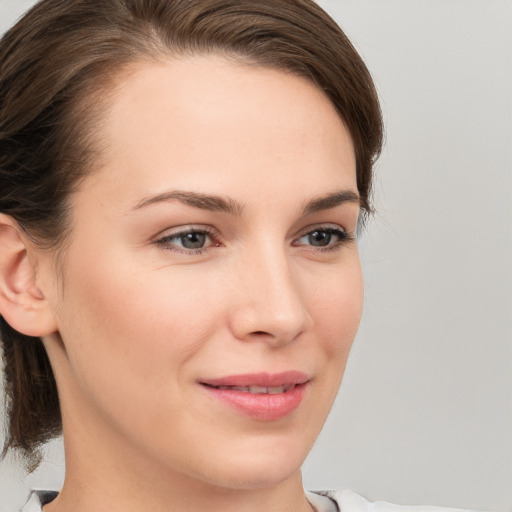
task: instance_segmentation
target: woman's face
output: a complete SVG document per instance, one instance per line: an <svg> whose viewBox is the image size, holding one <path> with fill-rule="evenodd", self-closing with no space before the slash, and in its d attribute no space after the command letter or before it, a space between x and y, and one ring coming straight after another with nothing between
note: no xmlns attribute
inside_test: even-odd
<svg viewBox="0 0 512 512"><path fill-rule="evenodd" d="M358 249L354 237L359 212L354 153L350 135L324 93L309 82L291 74L233 63L216 56L142 65L125 77L96 135L106 148L101 167L93 172L72 197L72 233L58 278L48 295L60 333L44 339L57 375L69 452L122 461L124 468L152 463L173 472L225 487L248 488L275 485L296 474L324 422L334 400L360 319L363 293Z"/></svg>

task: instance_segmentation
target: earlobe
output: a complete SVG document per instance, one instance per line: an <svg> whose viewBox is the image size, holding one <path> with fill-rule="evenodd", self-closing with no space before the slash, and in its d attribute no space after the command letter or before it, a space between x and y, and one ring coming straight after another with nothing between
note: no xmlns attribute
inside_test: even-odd
<svg viewBox="0 0 512 512"><path fill-rule="evenodd" d="M40 337L55 332L57 328L54 316L49 304L42 290L36 285L36 273L34 263L30 260L27 248L27 242L20 233L18 224L10 217L4 214L0 214L0 313L11 327L24 335Z"/></svg>

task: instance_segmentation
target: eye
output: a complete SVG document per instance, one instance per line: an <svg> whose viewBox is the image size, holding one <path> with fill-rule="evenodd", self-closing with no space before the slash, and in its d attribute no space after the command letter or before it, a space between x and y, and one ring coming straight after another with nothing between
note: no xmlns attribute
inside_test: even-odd
<svg viewBox="0 0 512 512"><path fill-rule="evenodd" d="M212 234L207 229L195 229L191 228L160 237L155 243L166 249L173 250L180 252L199 254L208 248L219 244L214 243Z"/></svg>
<svg viewBox="0 0 512 512"><path fill-rule="evenodd" d="M335 249L342 245L343 243L353 239L351 235L339 227L319 227L306 233L295 241L293 245L300 245L309 246L325 250Z"/></svg>
<svg viewBox="0 0 512 512"><path fill-rule="evenodd" d="M175 237L181 246L188 249L198 249L203 248L208 240L208 235L203 232L191 232L186 234Z"/></svg>

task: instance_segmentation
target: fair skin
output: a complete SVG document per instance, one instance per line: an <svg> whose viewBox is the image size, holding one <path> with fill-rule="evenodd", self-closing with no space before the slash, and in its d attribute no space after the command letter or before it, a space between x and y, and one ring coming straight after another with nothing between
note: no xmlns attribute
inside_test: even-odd
<svg viewBox="0 0 512 512"><path fill-rule="evenodd" d="M321 429L335 397L361 314L363 293L361 272L355 234L359 212L353 147L349 133L326 96L309 81L283 72L248 66L211 56L141 64L124 77L98 132L106 148L101 167L89 175L72 198L72 233L59 270L54 268L50 254L37 249L15 231L15 226L5 215L1 220L4 232L24 243L27 255L16 286L25 292L24 307L4 306L2 313L22 330L23 311L31 315L31 334L42 336L56 374L62 408L66 457L66 480L60 496L45 508L45 512L121 510L125 512L158 511L311 511L302 489L300 466ZM224 390L211 388L221 378L255 374L268 381L266 392L243 389L234 392L235 407ZM284 372L294 372L287 383L277 382ZM296 393L298 397L290 406L287 393Z"/></svg>

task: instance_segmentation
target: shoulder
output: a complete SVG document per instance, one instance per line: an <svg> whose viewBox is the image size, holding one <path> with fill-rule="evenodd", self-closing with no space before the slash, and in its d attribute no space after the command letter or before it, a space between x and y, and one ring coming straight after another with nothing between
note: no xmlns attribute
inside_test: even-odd
<svg viewBox="0 0 512 512"><path fill-rule="evenodd" d="M52 501L59 493L55 491L51 491L35 490L31 492L31 493L27 502L22 508L19 512L42 512L42 506Z"/></svg>
<svg viewBox="0 0 512 512"><path fill-rule="evenodd" d="M381 501L377 502L370 502L361 496L349 490L343 490L339 491L319 491L308 493L308 498L312 504L317 508L318 512L390 512L404 512L408 511L415 512L470 512L459 509L428 506L412 506L396 505L386 502ZM326 499L330 500L331 506L330 507Z"/></svg>

